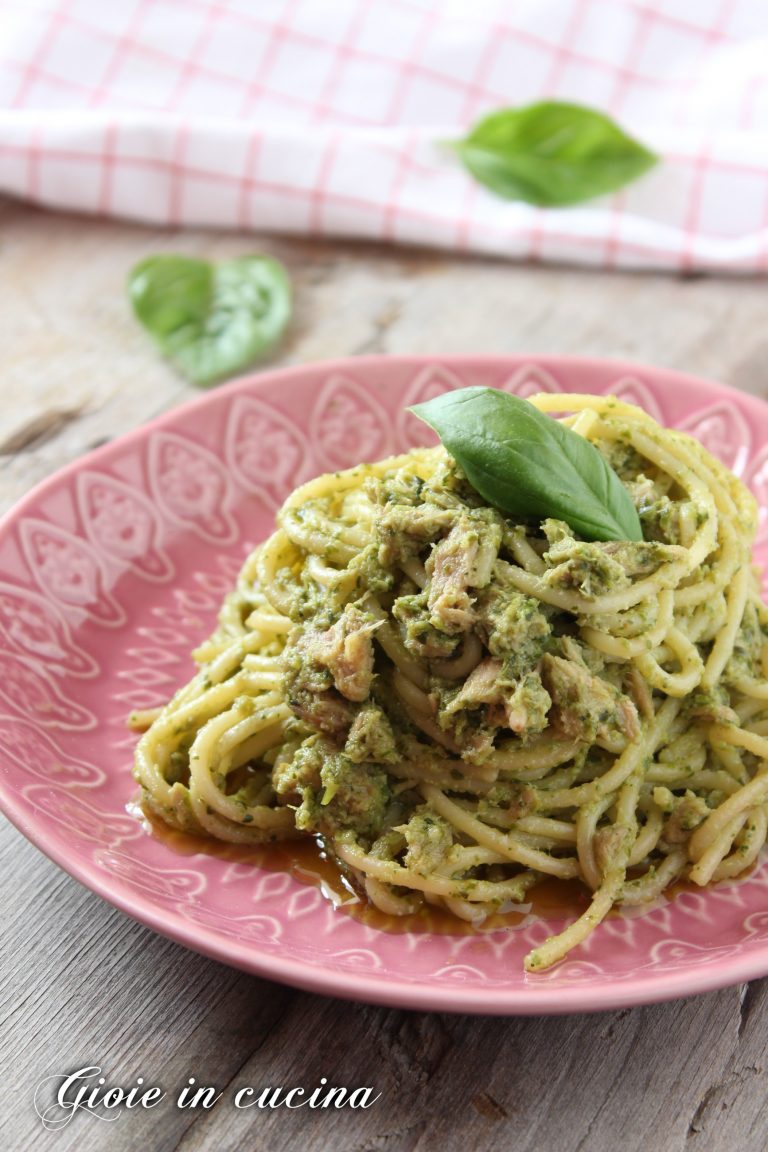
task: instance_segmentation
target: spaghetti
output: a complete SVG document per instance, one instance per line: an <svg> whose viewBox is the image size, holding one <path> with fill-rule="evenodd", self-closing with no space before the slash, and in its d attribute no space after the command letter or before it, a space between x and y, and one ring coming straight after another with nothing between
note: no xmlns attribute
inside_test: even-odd
<svg viewBox="0 0 768 1152"><path fill-rule="evenodd" d="M554 964L585 938L614 906L648 904L680 878L702 885L733 878L753 864L766 839L768 808L768 614L750 556L758 510L748 490L692 437L662 428L641 410L610 397L540 395L531 400L542 412L570 412L565 421L603 454L628 489L642 522L644 542L586 543L559 520L517 524L482 502L444 448L423 449L313 480L293 492L279 513L277 531L248 558L212 637L194 653L199 672L158 714L134 716L136 727L150 725L139 742L135 769L147 809L175 827L234 842L262 842L317 835L368 899L389 914L411 913L425 900L472 922L525 900L526 892L544 877L579 878L593 895L585 913L526 957L533 972Z"/></svg>

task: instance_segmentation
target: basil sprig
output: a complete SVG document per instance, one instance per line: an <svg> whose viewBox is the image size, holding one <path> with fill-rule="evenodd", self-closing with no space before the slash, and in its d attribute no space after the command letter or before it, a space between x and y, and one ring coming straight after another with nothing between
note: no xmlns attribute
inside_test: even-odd
<svg viewBox="0 0 768 1152"><path fill-rule="evenodd" d="M448 392L409 410L435 430L478 494L509 516L523 521L553 518L563 520L585 540L643 540L638 513L618 476L591 443L556 420L538 411L531 403L502 391L485 387L470 387Z"/></svg>
<svg viewBox="0 0 768 1152"><path fill-rule="evenodd" d="M237 373L271 350L283 334L291 316L291 290L287 273L279 261L260 255L249 255L218 264L182 255L165 254L148 257L133 268L128 277L128 293L136 316L160 349L191 382L200 385L208 385Z"/></svg>
<svg viewBox="0 0 768 1152"><path fill-rule="evenodd" d="M542 101L517 109L505 109L492 113L477 123L464 139L451 143L464 165L476 179L500 197L547 207L570 205L614 191L642 175L658 161L656 155L625 133L609 116L584 106L566 102Z"/></svg>

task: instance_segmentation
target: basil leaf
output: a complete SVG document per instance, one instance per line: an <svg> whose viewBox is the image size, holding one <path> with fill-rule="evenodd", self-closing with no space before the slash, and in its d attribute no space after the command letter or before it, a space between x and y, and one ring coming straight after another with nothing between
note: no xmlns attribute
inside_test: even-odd
<svg viewBox="0 0 768 1152"><path fill-rule="evenodd" d="M504 109L488 115L474 126L467 137L452 144L465 166L476 179L500 197L551 207L569 205L614 191L642 175L658 161L656 155L628 135L608 116L587 107L565 102L543 101L518 109Z"/></svg>
<svg viewBox="0 0 768 1152"><path fill-rule="evenodd" d="M595 447L588 441L554 419L538 411L532 404L502 391L484 387L471 387L448 392L409 410L433 428L479 494L509 516L523 520L562 519L585 540L643 540L638 514L624 485Z"/></svg>
<svg viewBox="0 0 768 1152"><path fill-rule="evenodd" d="M291 315L291 291L287 273L279 261L263 256L251 255L215 265L203 260L180 255L165 254L147 258L133 268L128 277L128 292L135 314L160 349L190 381L199 385L208 385L237 373L271 350L283 334Z"/></svg>

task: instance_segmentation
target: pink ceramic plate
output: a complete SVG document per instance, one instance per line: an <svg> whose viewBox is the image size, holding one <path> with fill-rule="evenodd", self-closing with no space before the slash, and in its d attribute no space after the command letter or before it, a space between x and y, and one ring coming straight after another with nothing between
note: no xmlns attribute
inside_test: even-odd
<svg viewBox="0 0 768 1152"><path fill-rule="evenodd" d="M567 961L536 977L523 975L522 956L560 924L533 919L517 928L472 935L388 934L335 911L318 890L279 872L201 854L182 856L149 835L125 809L135 790L131 775L133 738L124 725L129 709L157 705L190 676L190 649L205 637L247 551L271 530L275 510L292 487L313 474L376 458L420 443L427 432L404 408L446 389L481 383L524 396L543 390L611 392L640 405L667 424L691 431L751 485L764 507L768 502L768 405L717 385L661 370L613 362L549 358L368 358L289 369L246 379L210 394L95 452L40 485L4 520L0 532L0 800L7 815L31 841L78 880L139 921L193 949L246 970L315 991L413 1008L512 1014L574 1012L639 1004L694 993L768 974L768 864L739 885L680 896L640 917L609 919ZM768 522L763 522L757 558L768 550Z"/></svg>

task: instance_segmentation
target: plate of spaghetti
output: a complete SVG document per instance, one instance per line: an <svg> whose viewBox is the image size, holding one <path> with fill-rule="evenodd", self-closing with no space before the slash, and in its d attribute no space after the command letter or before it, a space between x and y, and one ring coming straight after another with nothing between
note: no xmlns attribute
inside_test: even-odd
<svg viewBox="0 0 768 1152"><path fill-rule="evenodd" d="M511 1014L583 1011L634 1005L700 992L768 974L768 622L760 566L768 548L768 407L751 396L665 370L584 358L368 358L287 369L237 381L107 445L43 483L0 526L0 804L17 827L60 866L115 906L180 943L240 968L315 991L413 1008Z"/></svg>

